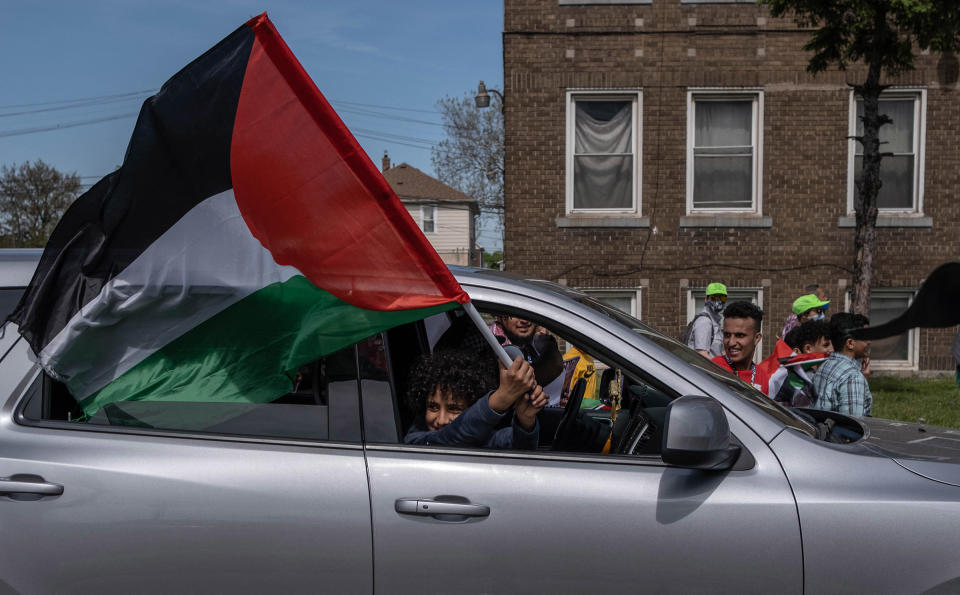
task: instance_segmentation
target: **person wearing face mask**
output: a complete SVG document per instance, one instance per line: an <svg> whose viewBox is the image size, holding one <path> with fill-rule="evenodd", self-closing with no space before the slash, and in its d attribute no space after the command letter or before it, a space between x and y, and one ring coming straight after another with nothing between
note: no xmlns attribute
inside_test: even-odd
<svg viewBox="0 0 960 595"><path fill-rule="evenodd" d="M808 294L799 297L794 302L792 306L792 311L796 316L798 326L810 321L821 321L825 320L825 311L831 301L821 299L815 294ZM785 328L784 330L790 331Z"/></svg>
<svg viewBox="0 0 960 595"><path fill-rule="evenodd" d="M688 330L686 341L687 345L693 348L706 358L710 359L723 353L723 340L721 328L722 314L727 298L727 288L723 283L714 282L707 285L704 307L702 312L698 313Z"/></svg>
<svg viewBox="0 0 960 595"><path fill-rule="evenodd" d="M805 294L796 300L793 305L791 313L786 320L782 330L779 336L781 338L786 337L787 333L797 327L804 322L812 320L825 320L825 312L829 306L830 300L828 300L819 285L815 284L810 284L805 289ZM808 300L812 295L822 305L818 307L825 311L800 319L800 315L797 311L797 304L803 300Z"/></svg>

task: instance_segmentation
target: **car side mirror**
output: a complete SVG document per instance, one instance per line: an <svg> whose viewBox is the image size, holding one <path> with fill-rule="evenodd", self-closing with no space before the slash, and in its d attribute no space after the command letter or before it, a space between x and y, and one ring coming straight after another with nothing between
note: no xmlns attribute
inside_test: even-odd
<svg viewBox="0 0 960 595"><path fill-rule="evenodd" d="M740 446L731 445L729 426L722 406L714 398L698 395L687 395L673 400L667 407L663 431L662 458L665 463L687 468L718 470L728 470L735 464L740 452Z"/></svg>

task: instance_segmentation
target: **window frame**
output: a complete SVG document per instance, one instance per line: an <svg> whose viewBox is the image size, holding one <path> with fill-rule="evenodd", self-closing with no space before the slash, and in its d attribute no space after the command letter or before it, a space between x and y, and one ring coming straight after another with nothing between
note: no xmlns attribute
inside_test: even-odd
<svg viewBox="0 0 960 595"><path fill-rule="evenodd" d="M40 369L35 367L17 389L16 403L14 407L13 420L18 426L68 431L157 437L164 438L262 444L290 444L314 447L362 449L362 434L359 404L360 395L358 384L348 381L342 385L347 390L337 396L337 404L325 404L327 419L327 438L286 435L243 433L179 428L139 427L131 425L89 424L59 419L31 418L27 411L35 398L46 399L49 394L48 383L56 382ZM330 438L331 429L335 423L350 425L343 432L344 436ZM359 375L356 344L351 347L354 372ZM39 394L33 394L36 383L41 383ZM43 413L44 405L40 404L40 409ZM312 407L316 405L302 405Z"/></svg>
<svg viewBox="0 0 960 595"><path fill-rule="evenodd" d="M709 214L762 214L763 130L763 115L764 93L761 88L688 88L687 93L686 179L686 215ZM695 164L694 146L696 127L696 101L727 101L751 99L752 109L752 131L751 138L753 145L751 208L707 208L695 207L694 201Z"/></svg>
<svg viewBox="0 0 960 595"><path fill-rule="evenodd" d="M641 314L642 308L641 296L642 288L605 288L588 287L577 289L594 298L599 299L605 297L624 297L630 299L630 311L625 313L639 320L642 320Z"/></svg>
<svg viewBox="0 0 960 595"><path fill-rule="evenodd" d="M872 354L870 361L871 369L886 371L919 371L919 363L920 328L912 328L905 333L908 339L907 360L887 360L873 359ZM872 288L870 294L871 303L875 294L885 295L891 297L907 297L907 308L912 304L917 292L917 288L908 287L904 288ZM852 288L844 293L845 303L844 312L850 312L852 308ZM871 316L871 326L876 325Z"/></svg>
<svg viewBox="0 0 960 595"><path fill-rule="evenodd" d="M420 229L426 234L436 234L438 229L438 214L439 210L437 205L432 204L420 205ZM433 216L429 219L433 224L433 230L426 230L426 222L428 219L426 215L427 211L432 211Z"/></svg>
<svg viewBox="0 0 960 595"><path fill-rule="evenodd" d="M888 89L881 96L881 101L912 98L914 102L913 145L914 161L913 199L911 208L878 208L878 213L882 216L899 216L920 215L924 213L923 206L926 133L927 88L904 87ZM855 168L858 142L853 139L857 131L857 104L860 100L852 89L849 93L848 124L847 189L847 216L855 215L854 203L855 183Z"/></svg>
<svg viewBox="0 0 960 595"><path fill-rule="evenodd" d="M687 304L687 318L685 325L689 323L701 310L696 310L696 297L702 295L705 299L706 286L701 287L689 287L686 292ZM731 293L742 293L753 292L756 299L750 300L762 310L764 289L763 287L738 287L728 286L728 295ZM776 331L772 335L768 332L771 322L765 314L761 331L765 338L769 336L776 337ZM764 359L762 354L763 350L763 344L761 340L761 343L756 350L753 359L754 363L759 363ZM727 304L738 300L728 300Z"/></svg>
<svg viewBox="0 0 960 595"><path fill-rule="evenodd" d="M642 120L642 88L610 88L608 89L568 89L565 95L565 213L569 215L640 215L642 211L642 135L643 131ZM632 206L625 209L601 208L574 208L574 165L575 155L576 105L578 100L593 101L632 101L632 140L631 147L633 155Z"/></svg>

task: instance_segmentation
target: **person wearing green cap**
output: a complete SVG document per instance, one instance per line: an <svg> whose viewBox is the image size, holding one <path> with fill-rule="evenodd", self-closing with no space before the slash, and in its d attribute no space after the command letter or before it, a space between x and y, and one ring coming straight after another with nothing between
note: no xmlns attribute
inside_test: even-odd
<svg viewBox="0 0 960 595"><path fill-rule="evenodd" d="M792 316L789 317L781 333L781 337L785 337L787 333L797 326L811 320L825 320L825 310L830 305L830 300L826 300L814 293L799 296L793 303L792 308Z"/></svg>
<svg viewBox="0 0 960 595"><path fill-rule="evenodd" d="M703 311L698 313L688 328L686 340L687 345L698 351L703 356L710 359L723 353L723 339L720 325L722 320L722 314L727 298L727 289L725 285L714 281L707 286Z"/></svg>

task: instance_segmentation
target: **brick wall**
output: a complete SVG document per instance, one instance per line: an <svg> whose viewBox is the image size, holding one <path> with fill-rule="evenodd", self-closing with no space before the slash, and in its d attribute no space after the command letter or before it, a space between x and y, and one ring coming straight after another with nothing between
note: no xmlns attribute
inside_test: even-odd
<svg viewBox="0 0 960 595"><path fill-rule="evenodd" d="M809 34L795 29L792 21L770 18L765 8L752 4L680 4L679 0L657 0L647 5L560 6L556 0L505 0L504 64L506 104L506 184L505 255L508 269L580 287L642 288L642 319L676 337L686 324L686 289L718 280L733 286L762 288L768 339L778 331L793 302L807 283L819 283L841 311L852 274L853 228L838 226L838 218L847 214L847 169L850 92L846 83L863 77L859 68L811 76L805 70L808 57L801 47ZM649 227L617 228L559 227L556 218L565 216L565 94L568 89L642 88L641 216L649 217ZM687 88L713 86L763 89L762 215L772 218L771 227L682 227L686 210ZM879 228L875 287L916 287L937 264L960 257L960 203L955 196L960 170L958 88L938 83L938 57L921 55L916 70L890 82L927 89L923 214L932 218L932 227ZM950 350L953 329L920 331L920 369L952 369ZM763 351L769 353L774 341L767 339Z"/></svg>

